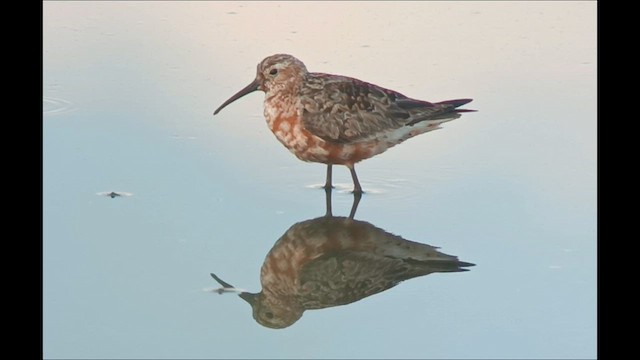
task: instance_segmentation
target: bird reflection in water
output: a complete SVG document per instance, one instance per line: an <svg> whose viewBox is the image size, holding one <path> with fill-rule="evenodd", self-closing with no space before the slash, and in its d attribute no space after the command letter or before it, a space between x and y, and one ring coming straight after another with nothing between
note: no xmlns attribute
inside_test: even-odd
<svg viewBox="0 0 640 360"><path fill-rule="evenodd" d="M212 273L212 277L223 287L215 291L221 294L225 292L235 292L252 306L254 319L261 325L271 328L285 328L295 323L306 310L349 304L394 287L404 280L439 272L460 272L475 264L459 261L457 257L439 252L436 247L407 240L377 227L367 222L353 219L361 196L355 195L350 217L333 217L331 209L331 190L327 189L327 212L325 216L296 223L287 230L268 253L262 267L260 276L262 291L258 293L241 292Z"/></svg>

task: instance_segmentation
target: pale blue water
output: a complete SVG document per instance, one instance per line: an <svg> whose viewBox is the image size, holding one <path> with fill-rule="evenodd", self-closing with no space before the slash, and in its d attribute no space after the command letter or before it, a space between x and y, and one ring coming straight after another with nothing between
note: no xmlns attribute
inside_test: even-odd
<svg viewBox="0 0 640 360"><path fill-rule="evenodd" d="M279 3L189 2L45 2L44 7L43 159L44 221L43 345L45 358L596 358L596 5L592 2ZM470 97L475 100L466 107L478 110L356 166L365 192L355 218L413 241L439 246L441 251L477 265L467 272L419 277L350 305L307 311L297 323L283 330L266 329L253 320L250 307L234 294L219 295L202 290L218 286L209 275L212 271L233 285L256 292L260 290L260 268L267 252L291 225L325 214L324 165L301 163L280 145L263 122L261 93L244 97L213 118L212 110L254 78L256 64L266 56L283 51L304 60L310 71L349 75L428 101ZM345 167L334 168L333 214L346 217L351 206L351 180ZM96 196L96 192L132 192L132 197Z"/></svg>

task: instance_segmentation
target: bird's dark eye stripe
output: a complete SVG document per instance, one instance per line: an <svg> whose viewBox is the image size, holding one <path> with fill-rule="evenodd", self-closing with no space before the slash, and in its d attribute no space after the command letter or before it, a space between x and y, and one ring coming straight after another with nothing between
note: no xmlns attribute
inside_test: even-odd
<svg viewBox="0 0 640 360"><path fill-rule="evenodd" d="M274 75L278 73L278 71L275 67L274 69L271 69L269 73L272 75Z"/></svg>

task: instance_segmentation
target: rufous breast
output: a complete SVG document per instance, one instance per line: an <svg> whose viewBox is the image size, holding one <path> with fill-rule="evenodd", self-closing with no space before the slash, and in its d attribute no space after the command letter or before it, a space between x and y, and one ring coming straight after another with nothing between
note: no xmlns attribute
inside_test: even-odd
<svg viewBox="0 0 640 360"><path fill-rule="evenodd" d="M279 141L297 157L303 161L330 164L353 164L373 156L387 149L388 145L376 140L345 144L328 142L305 129L301 120L302 112L293 105L287 106L286 102L277 101L273 99L265 101L264 115L270 129Z"/></svg>

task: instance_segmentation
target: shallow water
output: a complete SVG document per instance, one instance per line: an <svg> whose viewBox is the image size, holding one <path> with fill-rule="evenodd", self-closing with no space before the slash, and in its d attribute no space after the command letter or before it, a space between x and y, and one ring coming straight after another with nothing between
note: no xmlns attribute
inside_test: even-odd
<svg viewBox="0 0 640 360"><path fill-rule="evenodd" d="M366 3L178 2L44 2L43 89L44 357L54 358L596 358L596 4L592 2L377 2ZM302 163L285 150L264 124L261 92L246 96L212 117L213 110L254 78L256 64L266 56L281 52L294 54L312 71L349 75L429 102L470 97L472 112L356 166L365 192L354 219L409 240L438 247L438 251L477 265L464 272L431 274L410 279L388 290L346 305L306 311L294 324L279 330L263 327L253 319L250 306L232 292L220 295L205 290L219 287L209 273L250 292L260 292L260 267L277 240L295 225L325 215L324 165ZM349 171L334 166L333 216L348 216L353 202ZM113 198L96 194L113 191L133 194Z"/></svg>

